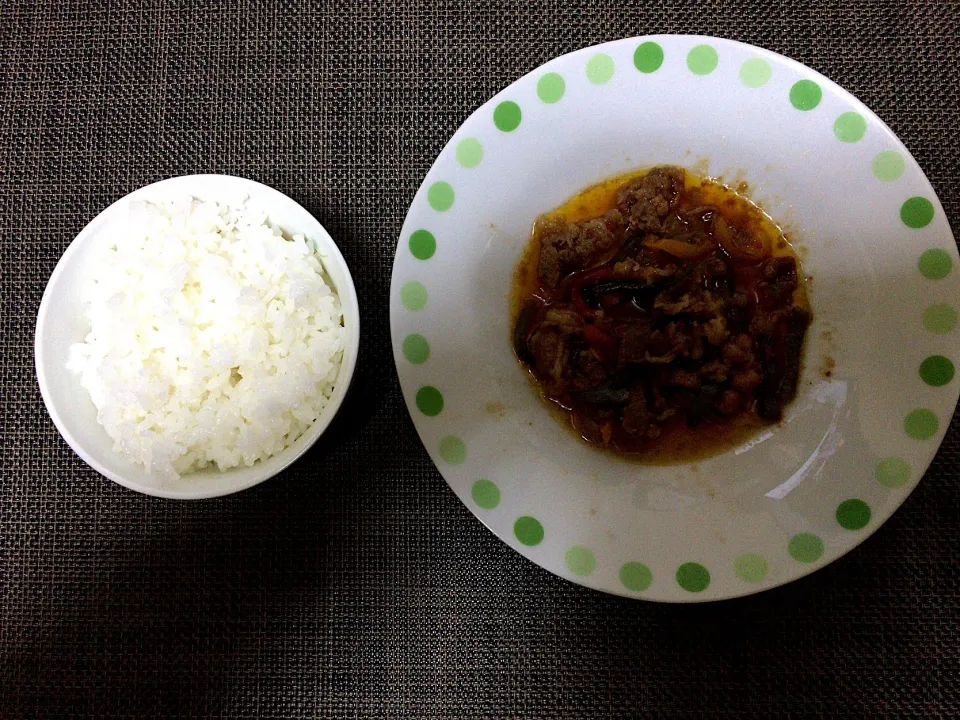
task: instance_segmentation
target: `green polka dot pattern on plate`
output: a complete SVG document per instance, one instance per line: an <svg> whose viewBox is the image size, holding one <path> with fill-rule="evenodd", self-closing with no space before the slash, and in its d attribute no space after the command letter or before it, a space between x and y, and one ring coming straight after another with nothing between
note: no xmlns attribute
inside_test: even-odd
<svg viewBox="0 0 960 720"><path fill-rule="evenodd" d="M521 107L513 101L503 101L496 106L493 115L494 124L500 130L504 132L510 132L516 129L520 125L522 117Z"/></svg>
<svg viewBox="0 0 960 720"><path fill-rule="evenodd" d="M554 72L543 75L537 83L537 94L541 101L548 104L552 104L558 102L563 96L565 92L565 82L562 76Z"/></svg>
<svg viewBox="0 0 960 720"><path fill-rule="evenodd" d="M664 60L664 52L661 46L655 42L650 41L642 43L638 46L634 53L634 66L641 72L649 74L658 70L661 66Z"/></svg>
<svg viewBox="0 0 960 720"><path fill-rule="evenodd" d="M494 509L500 504L500 491L498 487L495 483L488 479L483 478L475 481L471 488L471 495L475 503L480 507L484 509Z"/></svg>
<svg viewBox="0 0 960 720"><path fill-rule="evenodd" d="M944 250L937 248L931 248L922 253L918 261L918 267L922 275L928 279L937 280L946 277L952 269L952 259L949 253Z"/></svg>
<svg viewBox="0 0 960 720"><path fill-rule="evenodd" d="M869 522L871 518L871 511L867 503L859 499L850 499L842 502L838 505L836 512L836 519L840 526L848 530L858 530L864 528Z"/></svg>
<svg viewBox="0 0 960 720"><path fill-rule="evenodd" d="M466 460L467 451L465 443L458 437L451 434L440 439L439 444L440 455L447 463L456 465L461 464Z"/></svg>
<svg viewBox="0 0 960 720"><path fill-rule="evenodd" d="M819 85L815 81L805 79L797 82L791 87L789 94L789 98L792 105L799 110L806 111L812 110L818 106L822 98L822 91Z"/></svg>
<svg viewBox="0 0 960 720"><path fill-rule="evenodd" d="M603 53L599 53L592 56L588 61L586 65L586 75L589 81L594 84L601 85L607 83L614 75L615 68L613 59L608 55Z"/></svg>
<svg viewBox="0 0 960 720"><path fill-rule="evenodd" d="M839 115L835 121L834 126L834 133L838 140L849 143L853 143L858 141L863 138L867 128L866 120L858 113L851 111Z"/></svg>
<svg viewBox="0 0 960 720"><path fill-rule="evenodd" d="M522 516L515 521L514 526L514 533L517 539L523 544L527 546L535 546L542 542L544 535L544 529L541 523L533 517L527 516Z"/></svg>
<svg viewBox="0 0 960 720"><path fill-rule="evenodd" d="M442 212L449 210L452 206L454 202L454 191L451 185L444 181L439 181L432 184L428 190L428 203L435 211Z"/></svg>
<svg viewBox="0 0 960 720"><path fill-rule="evenodd" d="M944 334L948 333L957 325L958 317L957 310L950 305L945 303L940 303L928 306L923 313L923 319L924 327L929 331L938 334Z"/></svg>
<svg viewBox="0 0 960 720"><path fill-rule="evenodd" d="M898 457L889 457L880 461L875 470L875 477L879 484L887 488L895 488L904 485L908 480L910 476L910 466L906 461Z"/></svg>
<svg viewBox="0 0 960 720"><path fill-rule="evenodd" d="M954 377L955 371L954 365L949 358L939 355L933 355L926 358L921 364L919 368L919 374L922 380L927 384L936 387L944 386L950 383Z"/></svg>
<svg viewBox="0 0 960 720"><path fill-rule="evenodd" d="M939 428L939 421L937 417L930 409L916 409L907 414L904 421L904 427L905 431L910 437L920 440L925 440L934 436Z"/></svg>
<svg viewBox="0 0 960 720"><path fill-rule="evenodd" d="M414 257L421 260L428 260L434 255L436 248L436 241L434 236L429 231L421 229L411 234L409 241L409 249Z"/></svg>
<svg viewBox="0 0 960 720"><path fill-rule="evenodd" d="M708 75L716 69L719 60L717 52L712 46L704 44L696 46L689 51L686 62L689 70L695 74L700 75Z"/></svg>
<svg viewBox="0 0 960 720"><path fill-rule="evenodd" d="M747 582L758 582L764 579L768 571L768 563L762 556L755 554L743 554L736 558L734 565L734 569L737 577Z"/></svg>
<svg viewBox="0 0 960 720"><path fill-rule="evenodd" d="M436 388L432 386L424 386L419 389L416 395L416 404L418 408L423 414L431 417L438 415L442 412L444 405L443 397L440 391Z"/></svg>
<svg viewBox="0 0 960 720"><path fill-rule="evenodd" d="M817 561L823 555L824 547L822 540L816 535L809 533L803 533L793 536L790 540L788 546L788 552L796 561L807 563L812 563Z"/></svg>
<svg viewBox="0 0 960 720"><path fill-rule="evenodd" d="M430 349L429 344L425 337L419 334L412 334L405 337L403 342L402 349L404 356L410 363L418 365L426 362L429 357Z"/></svg>
<svg viewBox="0 0 960 720"><path fill-rule="evenodd" d="M872 171L875 177L884 182L891 182L896 180L903 174L905 167L905 162L903 156L898 152L891 150L886 150L878 153L874 158L871 165Z"/></svg>
<svg viewBox="0 0 960 720"><path fill-rule="evenodd" d="M427 292L423 284L417 281L409 281L402 286L400 290L400 296L401 302L408 310L415 311L423 309L427 303Z"/></svg>
<svg viewBox="0 0 960 720"><path fill-rule="evenodd" d="M631 591L640 592L648 589L652 583L653 579L652 573L646 565L638 562L629 562L622 565L619 571L619 578L624 587Z"/></svg>
<svg viewBox="0 0 960 720"><path fill-rule="evenodd" d="M465 168L473 168L481 163L483 156L483 148L480 142L476 138L468 137L459 142L456 149L456 158L459 164Z"/></svg>
<svg viewBox="0 0 960 720"><path fill-rule="evenodd" d="M914 196L905 201L901 207L900 214L901 220L909 227L916 229L922 228L929 224L933 219L934 215L934 208L932 203L924 197Z"/></svg>
<svg viewBox="0 0 960 720"><path fill-rule="evenodd" d="M582 577L590 575L594 570L596 566L596 559L592 551L585 547L581 546L573 546L566 551L565 558L565 563L569 570L575 574Z"/></svg>
<svg viewBox="0 0 960 720"><path fill-rule="evenodd" d="M676 579L678 584L685 590L689 592L700 592L704 590L708 587L710 580L710 575L707 569L702 565L692 562L688 562L679 566L676 573Z"/></svg>
<svg viewBox="0 0 960 720"><path fill-rule="evenodd" d="M772 69L768 61L762 58L756 57L747 60L742 64L739 73L739 78L744 85L750 88L759 88L768 82L772 75Z"/></svg>

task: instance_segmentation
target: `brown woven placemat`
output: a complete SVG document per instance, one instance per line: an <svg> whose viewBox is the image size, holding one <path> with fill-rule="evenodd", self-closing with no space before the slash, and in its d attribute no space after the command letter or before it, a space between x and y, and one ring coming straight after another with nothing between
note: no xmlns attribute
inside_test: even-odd
<svg viewBox="0 0 960 720"><path fill-rule="evenodd" d="M930 177L955 227L960 214L960 9L956 2L721 3L473 2L85 2L0 0L0 407L0 716L418 717L429 718L522 717L946 717L960 714L960 563L957 544L960 436L954 423L929 474L893 519L855 552L809 578L759 596L701 607L663 606L608 597L559 580L521 558L482 527L448 490L419 443L400 397L388 339L387 296L393 252L406 207L433 159L463 118L496 91L557 54L605 40L646 33L685 32L731 37L782 52L828 75L867 103L898 133ZM292 469L258 488L221 500L187 503L156 500L124 490L89 470L62 441L43 410L32 366L34 318L46 280L67 244L100 209L138 186L170 176L200 172L236 173L272 185L305 205L335 236L354 272L365 324L358 384L333 433Z"/></svg>

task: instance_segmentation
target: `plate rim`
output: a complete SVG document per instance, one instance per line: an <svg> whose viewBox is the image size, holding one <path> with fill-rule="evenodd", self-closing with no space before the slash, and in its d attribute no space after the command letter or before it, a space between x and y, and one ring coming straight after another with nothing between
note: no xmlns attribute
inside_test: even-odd
<svg viewBox="0 0 960 720"><path fill-rule="evenodd" d="M640 601L673 604L694 604L725 601L754 595L785 586L828 567L870 539L904 504L919 484L936 458L958 407L955 399L949 417L942 420L943 434L928 451L929 458L914 468L908 481L898 487L900 495L887 513L874 513L868 527L862 528L856 538L825 563L796 563L790 576L759 587L746 583L718 597L703 597L694 591L667 597L653 597L618 586L599 587L585 583L586 578L564 577L508 541L477 508L462 499L444 473L419 425L412 405L403 393L401 363L405 362L400 350L401 334L394 321L400 309L399 295L398 262L404 247L404 240L411 232L410 220L415 206L436 177L436 169L441 157L451 151L463 128L482 112L489 114L511 88L542 72L555 63L594 53L613 46L646 42L674 42L713 43L736 47L788 67L803 77L812 77L827 86L848 105L876 123L896 148L919 169L922 181L937 212L945 219L948 236L952 239L956 256L956 240L938 195L929 178L905 144L876 112L839 84L822 73L796 60L772 50L736 40L717 36L690 34L660 34L623 37L580 48L548 59L504 86L466 116L450 134L432 162L412 197L398 235L391 274L389 304L390 334L394 365L407 413L428 456L449 490L496 538L539 568L563 580L597 592Z"/></svg>

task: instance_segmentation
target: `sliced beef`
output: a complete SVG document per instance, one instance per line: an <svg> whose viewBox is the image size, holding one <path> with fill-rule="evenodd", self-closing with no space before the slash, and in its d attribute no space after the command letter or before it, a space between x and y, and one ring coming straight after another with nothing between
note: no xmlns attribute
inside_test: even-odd
<svg viewBox="0 0 960 720"><path fill-rule="evenodd" d="M561 381L566 360L567 350L564 334L554 329L543 327L536 330L530 337L527 344L534 361L535 368L539 376L550 379L555 384Z"/></svg>
<svg viewBox="0 0 960 720"><path fill-rule="evenodd" d="M704 279L709 280L715 280L728 277L730 270L728 265L722 258L714 256L704 261L699 267L699 271Z"/></svg>
<svg viewBox="0 0 960 720"><path fill-rule="evenodd" d="M783 406L795 397L800 371L802 347L805 334L810 321L810 314L802 308L794 307L784 314L777 323L772 334L763 338L762 345L766 362L762 381L758 391L758 412L762 418L773 421L780 421L782 414Z"/></svg>
<svg viewBox="0 0 960 720"><path fill-rule="evenodd" d="M772 334L776 326L783 314L782 310L765 310L758 308L756 312L749 322L747 332L758 340L764 336Z"/></svg>
<svg viewBox="0 0 960 720"><path fill-rule="evenodd" d="M538 221L536 232L540 241L540 254L538 268L538 276L545 285L552 288L556 286L561 278L569 273L589 266L592 261L602 254L610 251L622 241L623 221L618 211L610 211L604 217L577 223L567 223L557 219L542 219Z"/></svg>
<svg viewBox="0 0 960 720"><path fill-rule="evenodd" d="M666 332L667 338L670 344L670 353L676 356L680 356L694 360L700 359L703 354L702 341L685 321L667 323Z"/></svg>
<svg viewBox="0 0 960 720"><path fill-rule="evenodd" d="M725 298L730 298L733 292L734 280L732 270L726 261L718 257L714 257L707 260L703 265L701 272L701 283L703 287Z"/></svg>
<svg viewBox="0 0 960 720"><path fill-rule="evenodd" d="M711 291L697 288L681 294L662 292L656 299L653 307L667 315L693 315L704 318L712 318L722 314L724 307L723 301L713 295Z"/></svg>
<svg viewBox="0 0 960 720"><path fill-rule="evenodd" d="M642 388L630 393L630 397L629 402L623 411L622 421L623 429L628 433L633 435L645 432L650 424L651 416L648 407L645 393Z"/></svg>
<svg viewBox="0 0 960 720"><path fill-rule="evenodd" d="M722 415L732 415L740 411L744 404L744 396L734 390L728 389L720 392L714 403L713 408Z"/></svg>
<svg viewBox="0 0 960 720"><path fill-rule="evenodd" d="M663 431L660 425L651 422L643 434L644 441L651 442L657 440L661 436Z"/></svg>
<svg viewBox="0 0 960 720"><path fill-rule="evenodd" d="M613 277L638 280L651 285L660 283L665 279L669 278L677 272L677 266L671 262L658 265L651 263L649 257L639 256L639 258L628 258L613 265Z"/></svg>
<svg viewBox="0 0 960 720"><path fill-rule="evenodd" d="M658 235L685 243L692 248L699 247L715 248L716 244L713 240L714 217L717 212L716 208L709 206L700 206L690 210L675 210L671 209L661 223ZM708 254L713 250L707 249Z"/></svg>
<svg viewBox="0 0 960 720"><path fill-rule="evenodd" d="M736 371L731 378L731 387L743 393L750 393L762 383L762 377L759 370L753 366L745 369Z"/></svg>
<svg viewBox="0 0 960 720"><path fill-rule="evenodd" d="M703 384L693 399L687 412L687 424L694 428L701 423L709 411L713 409L721 390L719 384Z"/></svg>
<svg viewBox="0 0 960 720"><path fill-rule="evenodd" d="M711 319L702 326L704 336L711 345L718 346L723 345L730 335L725 317L721 315Z"/></svg>
<svg viewBox="0 0 960 720"><path fill-rule="evenodd" d="M700 378L697 372L693 370L675 368L667 371L663 376L663 380L667 385L693 389L699 388L701 384Z"/></svg>
<svg viewBox="0 0 960 720"><path fill-rule="evenodd" d="M576 428L583 438L589 442L602 445L609 444L610 434L609 425L599 423L589 417L583 416L579 416L576 424Z"/></svg>
<svg viewBox="0 0 960 720"><path fill-rule="evenodd" d="M716 290L718 279L725 279L727 272L727 267L723 261L713 258L709 258L685 270L676 274L673 285L658 294L652 307L669 315L686 314L707 318L723 316L726 310L727 299L722 292L718 294Z"/></svg>
<svg viewBox="0 0 960 720"><path fill-rule="evenodd" d="M733 365L740 365L748 363L753 360L753 338L747 334L739 334L724 345L722 351L722 355L725 361Z"/></svg>
<svg viewBox="0 0 960 720"><path fill-rule="evenodd" d="M581 315L574 310L564 307L552 307L546 311L544 319L544 324L551 327L554 327L562 332L569 333L577 332L583 328L583 319Z"/></svg>
<svg viewBox="0 0 960 720"><path fill-rule="evenodd" d="M739 292L735 292L727 301L724 314L727 322L727 326L731 333L740 333L745 332L748 328L750 323L749 298L745 293Z"/></svg>
<svg viewBox="0 0 960 720"><path fill-rule="evenodd" d="M650 323L638 321L623 325L618 328L618 334L620 338L618 359L621 364L638 363L643 362L646 357L650 340L651 328Z"/></svg>
<svg viewBox="0 0 960 720"><path fill-rule="evenodd" d="M796 261L791 257L775 257L764 262L761 272L761 280L757 282L756 289L759 302L762 308L772 308L792 305L794 293L798 285L797 268Z"/></svg>
<svg viewBox="0 0 960 720"><path fill-rule="evenodd" d="M595 389L608 380L609 374L605 361L598 351L593 348L588 347L578 353L577 358L576 372L571 385L573 391L578 392Z"/></svg>
<svg viewBox="0 0 960 720"><path fill-rule="evenodd" d="M685 175L683 170L675 167L660 167L652 170L640 178L629 182L620 187L617 194L617 208L633 230L641 232L660 233L665 219L676 208L685 184Z"/></svg>
<svg viewBox="0 0 960 720"><path fill-rule="evenodd" d="M671 351L671 342L666 333L660 329L655 329L649 335L647 350L644 357L645 362L656 364L664 364L672 362L676 359L676 353Z"/></svg>

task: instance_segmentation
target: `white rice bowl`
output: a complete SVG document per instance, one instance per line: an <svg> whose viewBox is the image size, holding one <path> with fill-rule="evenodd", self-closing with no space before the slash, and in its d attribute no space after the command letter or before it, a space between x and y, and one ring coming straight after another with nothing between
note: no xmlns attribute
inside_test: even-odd
<svg viewBox="0 0 960 720"><path fill-rule="evenodd" d="M94 281L82 290L91 329L84 342L71 346L68 369L77 373L97 409L97 418L121 456L159 478L172 479L213 465L223 471L273 456L292 444L315 422L332 395L342 362L345 336L340 302L312 241L299 234L288 238L247 202L228 204L185 199L159 203L131 202L127 221L95 264Z"/></svg>

